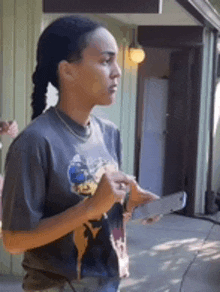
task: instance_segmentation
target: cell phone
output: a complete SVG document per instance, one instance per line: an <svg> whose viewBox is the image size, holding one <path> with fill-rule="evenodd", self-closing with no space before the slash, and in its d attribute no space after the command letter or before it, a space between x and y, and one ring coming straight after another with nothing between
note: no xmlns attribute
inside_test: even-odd
<svg viewBox="0 0 220 292"><path fill-rule="evenodd" d="M132 218L133 220L140 219L148 219L153 217L157 215L163 215L171 213L175 211L178 211L182 209L186 206L187 195L186 192L182 191L180 192L174 193L169 195L163 196L159 199L151 202L142 206L140 206L133 211Z"/></svg>

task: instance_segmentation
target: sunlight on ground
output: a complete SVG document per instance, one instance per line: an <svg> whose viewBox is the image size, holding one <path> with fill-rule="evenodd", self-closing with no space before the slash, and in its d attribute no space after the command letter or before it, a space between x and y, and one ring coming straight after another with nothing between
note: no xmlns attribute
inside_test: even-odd
<svg viewBox="0 0 220 292"><path fill-rule="evenodd" d="M198 258L201 258L203 261L218 260L220 259L220 242L218 241L213 241L209 242L206 242L203 246L200 253L199 252Z"/></svg>
<svg viewBox="0 0 220 292"><path fill-rule="evenodd" d="M156 245L149 249L139 251L130 255L130 259L135 261L135 257L141 257L146 256L153 257L158 256L164 254L170 255L170 260L164 261L162 269L166 270L166 269L170 264L173 260L172 256L178 253L182 253L182 248L186 253L188 252L194 254L199 252L198 257L203 258L204 261L208 261L211 259L215 260L220 259L220 241L207 241L204 243L202 239L196 238L187 238L189 239L175 240L166 242L162 244ZM186 260L183 258L176 259L176 264L183 264Z"/></svg>
<svg viewBox="0 0 220 292"><path fill-rule="evenodd" d="M123 280L122 288L129 288L129 291L143 291L146 284L149 290L149 291L160 292L170 292L176 289L178 290L182 280L182 276L190 263L194 258L197 253L202 247L203 240L199 238L184 238L186 239L168 241L161 244L155 245L149 249L141 250L137 250L130 256L131 276L129 279ZM157 274L163 281L157 282ZM143 257L146 259L146 264L141 263ZM154 290L151 290L152 286ZM123 292L127 290L122 290Z"/></svg>
<svg viewBox="0 0 220 292"><path fill-rule="evenodd" d="M172 284L177 284L181 282L181 279L171 279L169 282Z"/></svg>
<svg viewBox="0 0 220 292"><path fill-rule="evenodd" d="M186 269L189 263L194 260L195 255L204 262L211 261L220 260L220 241L206 241L205 244L203 239L197 238L187 238L183 239L168 241L162 244L156 245L150 249L142 250L138 252L133 253L130 257L130 262L132 266L135 266L137 261L144 256L150 264L151 258L155 257L157 260L154 264L154 268L160 273L165 273L170 272L174 273L174 277L178 273L178 269L184 271L184 267ZM182 280L175 278L170 281L170 284L177 284ZM145 282L150 275L142 278L136 283ZM151 273L153 268L148 268L146 263L145 268L147 272ZM133 282L132 278L130 282Z"/></svg>
<svg viewBox="0 0 220 292"><path fill-rule="evenodd" d="M127 280L126 278L126 284L122 285L124 284L122 283L121 287L126 286L126 287L138 285L137 284L148 282L149 278L149 275L146 275L146 277L142 277L142 278L138 280L135 278L135 279L131 277L130 276Z"/></svg>
<svg viewBox="0 0 220 292"><path fill-rule="evenodd" d="M197 238L190 238L188 239L176 240L168 242L166 242L162 244L154 246L152 249L156 251L167 251L173 249L173 248L186 247L189 249L193 248L194 249L198 249L202 242L198 243L199 239ZM198 245L199 243L199 247Z"/></svg>
<svg viewBox="0 0 220 292"><path fill-rule="evenodd" d="M151 292L168 292L179 291L182 280L184 274L192 263L201 266L201 261L206 265L206 262L218 262L220 258L220 241L216 241L206 240L204 243L204 239L194 237L192 238L187 238L168 241L161 244L155 245L148 249L143 250L137 249L130 257L131 276L127 279L123 279L121 287L123 292L145 291L145 286ZM160 282L156 281L159 276ZM145 263L143 265L143 258L145 259Z"/></svg>
<svg viewBox="0 0 220 292"><path fill-rule="evenodd" d="M181 248L182 248L186 251L191 252L199 252L198 257L203 259L203 261L217 260L220 259L220 241L208 241L203 244L201 240L198 238L189 238L191 239L177 240L168 242L152 247L153 250L158 252L165 251L170 251L174 249ZM175 262L179 264L184 263L184 259L179 259L179 262ZM164 266L165 270L167 265L168 268L168 262L164 262Z"/></svg>

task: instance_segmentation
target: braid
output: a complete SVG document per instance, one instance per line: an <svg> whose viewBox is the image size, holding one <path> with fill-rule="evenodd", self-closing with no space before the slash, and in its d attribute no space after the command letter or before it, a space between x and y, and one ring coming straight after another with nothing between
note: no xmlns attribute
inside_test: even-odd
<svg viewBox="0 0 220 292"><path fill-rule="evenodd" d="M34 90L31 97L32 97L32 102L31 104L33 112L32 116L32 120L34 119L42 113L46 106L46 95L48 82L48 68L46 67L42 67L42 68L38 65L32 77L32 80L34 84Z"/></svg>
<svg viewBox="0 0 220 292"><path fill-rule="evenodd" d="M31 105L33 110L32 119L33 120L43 112L46 106L46 98L47 86L49 82L59 90L59 85L58 66L60 61L65 60L69 62L79 62L82 58L82 52L88 44L87 41L87 35L103 25L83 17L77 17L72 16L68 17L62 17L54 21L47 27L39 38L37 52L37 66L32 78L34 85L34 91L32 95L32 101Z"/></svg>

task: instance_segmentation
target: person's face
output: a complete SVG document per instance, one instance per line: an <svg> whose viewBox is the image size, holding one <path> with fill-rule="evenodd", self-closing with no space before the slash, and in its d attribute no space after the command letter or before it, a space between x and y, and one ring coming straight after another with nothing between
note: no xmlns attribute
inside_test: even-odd
<svg viewBox="0 0 220 292"><path fill-rule="evenodd" d="M88 105L86 106L92 107L96 105L110 105L115 101L118 84L121 76L121 71L118 65L117 61L118 47L115 39L108 30L104 28L100 28L95 31L89 37L89 43L82 53L82 59L80 63L74 64L74 75L75 73L73 88L76 94L76 90L80 99Z"/></svg>

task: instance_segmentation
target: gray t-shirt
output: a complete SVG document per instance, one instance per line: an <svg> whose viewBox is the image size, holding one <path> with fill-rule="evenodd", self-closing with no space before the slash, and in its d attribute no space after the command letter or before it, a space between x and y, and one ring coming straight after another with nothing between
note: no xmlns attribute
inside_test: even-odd
<svg viewBox="0 0 220 292"><path fill-rule="evenodd" d="M23 230L30 230L36 228L41 219L56 215L75 205L89 196L93 196L102 175L107 169L119 170L121 162L121 145L119 131L113 123L96 117L92 115L90 121L90 126L84 127L76 123L62 112L52 107L43 114L34 120L12 143L8 152L5 168L5 180L3 192L3 212L2 229L14 231ZM109 277L123 277L128 276L128 258L126 248L126 241L123 220L123 206L117 202L109 212L96 221L90 221L63 237L49 244L25 252L22 265L26 272L23 283L23 288L36 290L49 288L66 281L88 276Z"/></svg>

